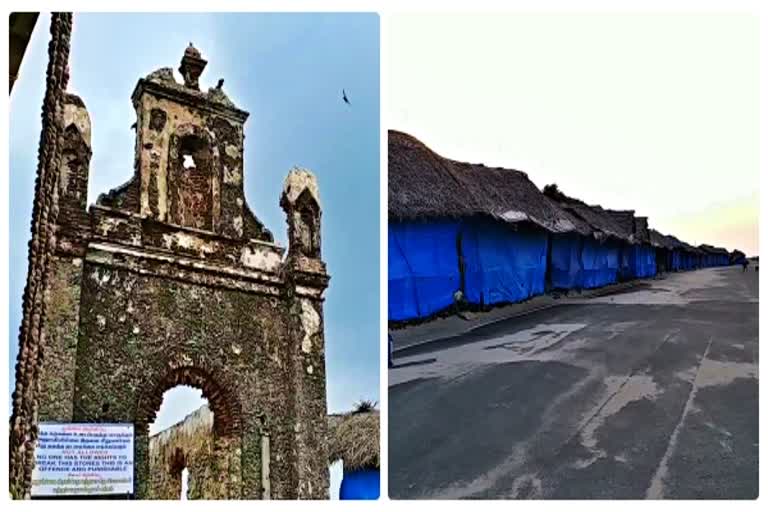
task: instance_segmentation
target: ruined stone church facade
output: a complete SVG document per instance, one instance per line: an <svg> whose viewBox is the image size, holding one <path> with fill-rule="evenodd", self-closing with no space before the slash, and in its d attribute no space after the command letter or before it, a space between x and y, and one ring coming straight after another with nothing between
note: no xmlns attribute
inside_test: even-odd
<svg viewBox="0 0 768 512"><path fill-rule="evenodd" d="M243 187L243 126L249 114L235 106L219 86L202 92L198 81L207 63L192 45L185 50L179 70L185 82L177 83L170 68L160 69L139 80L131 97L137 115L134 172L129 182L99 197L96 205L86 206L91 150L91 125L84 101L73 95L63 93L56 114L58 151L51 202L49 257L36 379L35 410L30 421L134 423L135 430L135 498L178 498L184 466L196 482L207 482L196 495L201 498L254 499L328 498L328 471L323 312L323 293L330 280L321 256L319 191L312 173L294 168L286 177L280 203L287 216L288 251L274 243L272 233L256 218L246 202ZM182 449L152 463L152 470L166 473L157 487L150 472L149 425L154 421L165 391L179 384L200 387L213 415L212 437L205 456L191 465Z"/></svg>

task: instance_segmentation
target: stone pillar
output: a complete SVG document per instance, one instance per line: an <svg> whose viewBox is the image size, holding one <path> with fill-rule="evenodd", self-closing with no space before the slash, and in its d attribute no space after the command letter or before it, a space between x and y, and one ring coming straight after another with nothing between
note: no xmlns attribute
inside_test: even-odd
<svg viewBox="0 0 768 512"><path fill-rule="evenodd" d="M291 370L295 445L294 460L297 483L296 495L291 497L302 499L327 499L329 482L327 435L327 416L322 294L330 281L321 258L320 235L320 219L321 213L316 178L308 170L292 169L286 179L281 204L287 215L289 242L288 256L285 265L285 273L290 306L290 318L292 338L291 349Z"/></svg>
<svg viewBox="0 0 768 512"><path fill-rule="evenodd" d="M42 108L42 130L39 147L37 174L28 261L28 276L23 299L23 313L19 336L19 352L17 360L9 445L9 491L13 498L29 498L34 461L34 447L37 437L38 407L38 396L40 388L40 370L45 353L46 300L52 255L55 249L55 236L52 214L60 155L57 145L62 131L60 112L62 108L62 98L69 79L68 64L72 18L72 13L52 13L50 30L51 38L48 49L49 61L46 76L46 90Z"/></svg>
<svg viewBox="0 0 768 512"><path fill-rule="evenodd" d="M84 256L90 229L86 207L87 191L91 153L91 123L83 102L76 96L65 93L62 100L61 119L62 130L58 139L57 146L61 156L57 170L52 216L52 223L56 235L56 249L50 260L48 287L46 291L46 316L45 353L41 365L40 391L38 416L40 421L72 421L72 411L79 325L80 295Z"/></svg>

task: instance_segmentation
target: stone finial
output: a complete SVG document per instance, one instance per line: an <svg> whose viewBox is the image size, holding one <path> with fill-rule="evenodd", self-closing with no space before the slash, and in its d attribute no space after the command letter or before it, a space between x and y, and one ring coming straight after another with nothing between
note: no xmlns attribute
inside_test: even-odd
<svg viewBox="0 0 768 512"><path fill-rule="evenodd" d="M200 52L190 42L188 47L186 49L180 63L179 72L183 76L185 85L186 87L199 90L199 78L207 64L206 60L202 58Z"/></svg>
<svg viewBox="0 0 768 512"><path fill-rule="evenodd" d="M280 204L287 214L289 246L289 255L296 254L308 258L319 259L321 254L320 227L320 221L321 213L317 181L314 175L308 170L293 167L286 178Z"/></svg>
<svg viewBox="0 0 768 512"><path fill-rule="evenodd" d="M304 190L307 190L319 206L320 202L319 197L319 192L316 178L312 172L306 169L295 167L290 170L284 182L283 195L290 203L295 204L297 200Z"/></svg>

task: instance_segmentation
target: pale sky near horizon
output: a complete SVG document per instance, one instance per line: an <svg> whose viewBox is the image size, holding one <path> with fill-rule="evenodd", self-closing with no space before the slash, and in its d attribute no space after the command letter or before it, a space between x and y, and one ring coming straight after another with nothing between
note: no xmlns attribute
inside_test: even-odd
<svg viewBox="0 0 768 512"><path fill-rule="evenodd" d="M706 243L758 254L759 183L759 27L757 17L746 15L684 14L461 14L397 14L387 18L387 127L410 133L441 155L458 160L523 170L539 188L555 181L566 194L609 208L636 210L636 215L649 217L650 226L696 245Z"/></svg>

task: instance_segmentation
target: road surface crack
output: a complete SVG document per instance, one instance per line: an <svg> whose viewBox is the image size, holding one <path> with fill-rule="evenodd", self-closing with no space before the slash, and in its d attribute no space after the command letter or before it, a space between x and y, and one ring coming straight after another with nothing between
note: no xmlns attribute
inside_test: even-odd
<svg viewBox="0 0 768 512"><path fill-rule="evenodd" d="M646 499L659 499L663 498L663 494L664 480L668 472L668 462L670 457L676 446L678 437L687 416L692 406L698 388L696 384L699 374L708 354L714 338L710 337L706 348L699 361L695 376L691 384L691 389L683 409L679 420L670 438L665 452L658 466L649 486L646 492Z"/></svg>

